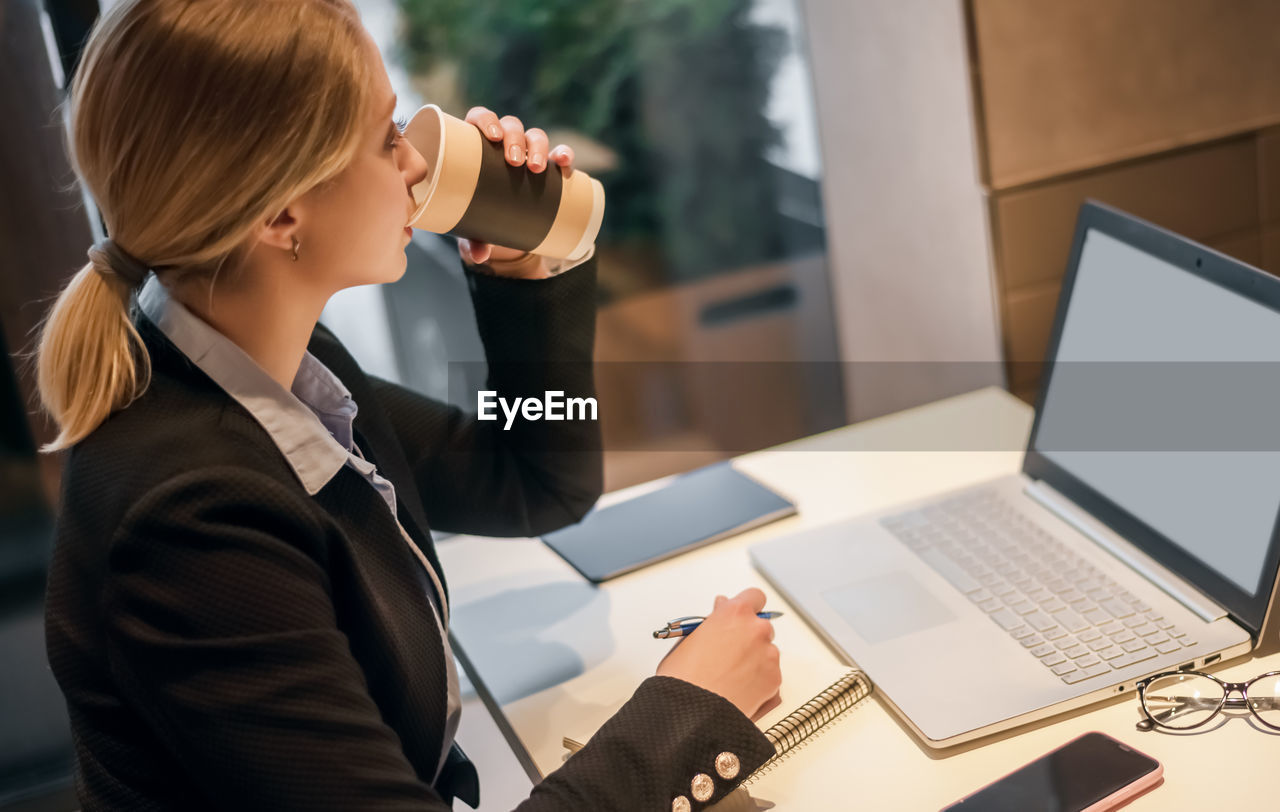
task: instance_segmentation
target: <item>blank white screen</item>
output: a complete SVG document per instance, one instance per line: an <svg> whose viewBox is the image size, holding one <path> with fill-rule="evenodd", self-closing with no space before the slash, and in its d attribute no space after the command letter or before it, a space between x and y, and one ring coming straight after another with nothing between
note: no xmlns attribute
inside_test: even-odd
<svg viewBox="0 0 1280 812"><path fill-rule="evenodd" d="M1036 440L1041 453L1251 594L1255 592L1280 505L1280 392L1280 334L1280 314L1093 229L1086 236Z"/></svg>

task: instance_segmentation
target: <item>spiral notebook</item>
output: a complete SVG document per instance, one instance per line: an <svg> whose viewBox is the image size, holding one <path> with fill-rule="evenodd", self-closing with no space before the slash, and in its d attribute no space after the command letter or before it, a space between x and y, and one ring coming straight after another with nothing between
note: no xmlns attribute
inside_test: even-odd
<svg viewBox="0 0 1280 812"><path fill-rule="evenodd" d="M861 670L852 669L795 710L764 731L765 735L774 745L775 754L741 783L748 785L787 758L811 738L822 732L872 692L872 684ZM570 753L577 752L585 744L565 736L562 743Z"/></svg>

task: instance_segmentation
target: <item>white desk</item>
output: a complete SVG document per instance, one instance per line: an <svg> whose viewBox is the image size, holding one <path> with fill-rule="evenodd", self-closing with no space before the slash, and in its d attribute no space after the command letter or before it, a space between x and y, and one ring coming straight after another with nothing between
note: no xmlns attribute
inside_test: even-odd
<svg viewBox="0 0 1280 812"><path fill-rule="evenodd" d="M451 587L453 632L537 768L545 775L563 762L562 736L585 739L625 702L640 681L651 674L668 644L651 639L651 631L669 617L709 610L713 597L756 585L767 593L769 608L788 608L749 563L746 548L763 540L1019 470L1033 410L1001 389L989 388L737 458L733 464L797 502L799 515L592 587L539 541L454 537L439 546ZM1132 804L1132 810L1246 810L1280 808L1280 780L1275 775L1280 738L1237 716L1198 736L1138 732L1136 698L1129 692L1107 704L949 750L930 751L899 724L878 698L866 701L748 788L754 798L783 810L870 809L935 810L1083 732L1100 729L1154 756L1165 765L1165 783ZM763 729L813 695L847 667L795 612L775 623L783 675L782 706L760 722ZM1280 668L1280 653L1231 663L1216 673L1237 681ZM647 485L606 496L610 500L634 495Z"/></svg>

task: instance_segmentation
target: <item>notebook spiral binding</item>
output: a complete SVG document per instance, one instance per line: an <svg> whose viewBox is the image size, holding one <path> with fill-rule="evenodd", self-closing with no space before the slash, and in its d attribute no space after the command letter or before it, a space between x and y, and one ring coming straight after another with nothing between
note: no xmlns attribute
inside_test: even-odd
<svg viewBox="0 0 1280 812"><path fill-rule="evenodd" d="M871 693L871 684L863 672L852 670L764 732L766 737L775 745L775 754L742 783L748 785L771 770L781 761L826 730L828 724L847 711Z"/></svg>

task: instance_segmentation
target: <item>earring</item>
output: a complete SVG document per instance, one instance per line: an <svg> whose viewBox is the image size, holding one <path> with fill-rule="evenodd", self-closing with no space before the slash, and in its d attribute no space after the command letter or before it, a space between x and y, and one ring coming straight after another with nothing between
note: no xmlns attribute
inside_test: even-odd
<svg viewBox="0 0 1280 812"><path fill-rule="evenodd" d="M296 237L297 236L291 236L292 244L292 260L296 262L298 259L298 250L300 246L300 243Z"/></svg>

